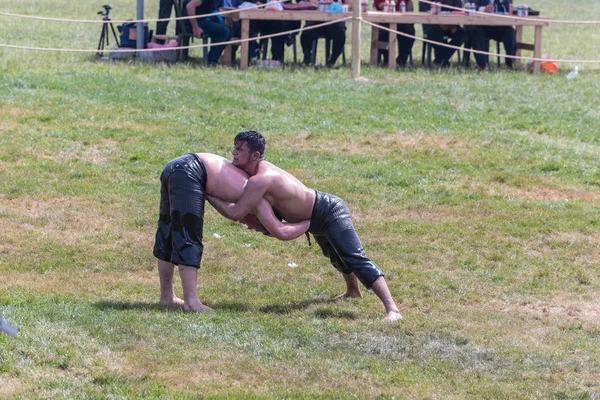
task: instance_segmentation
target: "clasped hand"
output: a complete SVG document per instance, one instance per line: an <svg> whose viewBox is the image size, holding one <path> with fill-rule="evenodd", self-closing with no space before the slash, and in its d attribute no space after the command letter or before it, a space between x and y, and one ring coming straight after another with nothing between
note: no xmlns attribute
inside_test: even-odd
<svg viewBox="0 0 600 400"><path fill-rule="evenodd" d="M193 34L195 38L201 38L203 34L203 32L202 28L198 27L193 27Z"/></svg>

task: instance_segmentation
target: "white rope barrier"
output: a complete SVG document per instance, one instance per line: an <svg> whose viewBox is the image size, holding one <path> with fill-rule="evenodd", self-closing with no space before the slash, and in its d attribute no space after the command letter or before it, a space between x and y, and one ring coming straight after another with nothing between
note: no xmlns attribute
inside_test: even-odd
<svg viewBox="0 0 600 400"><path fill-rule="evenodd" d="M25 15L5 12L0 12L0 16L6 16L16 18L20 18L40 20L52 22L97 23L102 23L107 22L102 20L84 20ZM145 23L183 20L206 17L216 15L216 13L207 14L172 18L133 20L134 19L124 20L110 20L114 23ZM586 24L591 25L600 24L600 21L586 20L571 20L545 19L548 23L565 24ZM482 15L489 15L489 13L482 12L475 10L468 10L460 7L456 7L448 5L443 5L444 8L469 13L469 12ZM539 19L513 15L493 14L496 16L502 18L518 19L524 21L536 21ZM289 0L270 0L270 3L258 5L254 8L262 8L268 6L273 3L284 3ZM239 12L241 9L233 9L231 10L219 11L218 15L225 15ZM427 0L418 0L425 3L433 4L438 2Z"/></svg>
<svg viewBox="0 0 600 400"><path fill-rule="evenodd" d="M554 61L568 63L581 63L583 64L588 63L592 64L596 63L600 63L600 60L579 60L547 58L540 58L502 54L487 52L465 48L431 40L401 32L364 20L362 22L371 26L406 37L431 44L449 48L459 51L460 50L473 53L491 56L497 56L521 60L538 61Z"/></svg>
<svg viewBox="0 0 600 400"><path fill-rule="evenodd" d="M222 16L234 13L238 13L242 10L238 8L234 9L221 11L217 13L213 13L198 15L186 16L169 18L136 20L132 19L124 20L89 20L85 19L81 20L77 19L59 18L36 16L0 12L0 16L5 16L17 18L31 19L52 22L88 23L104 23L108 22L117 23L141 23L158 22L173 21L195 19L203 18L218 15ZM274 3L283 3L289 0L270 0L269 3L261 4L247 9L258 9L270 6Z"/></svg>
<svg viewBox="0 0 600 400"><path fill-rule="evenodd" d="M557 20L544 18L544 20L550 23L565 24L600 24L600 21L586 21L564 20ZM490 15L490 13L481 12L476 10L468 10L464 8L447 5L442 5L442 7L453 10L465 12L466 14L471 13L478 15ZM496 17L516 19L524 21L539 21L535 18L530 18L526 16L521 16L502 14L492 14ZM437 4L437 2L428 0L418 0L421 2L431 4Z"/></svg>
<svg viewBox="0 0 600 400"><path fill-rule="evenodd" d="M244 42L253 41L259 39L266 39L310 30L333 24L350 20L353 17L345 17L333 21L329 21L321 23L303 27L289 31L254 37L223 42L198 45L194 45L173 47L166 47L139 49L129 48L125 49L123 48L111 50L104 49L104 52L128 53L135 52L167 51L174 50L191 49L209 47L219 45L224 45L222 46L237 44ZM0 43L0 48L8 48L24 50L45 51L65 52L76 53L99 53L98 49L93 50L89 49L75 49L49 48L30 46L23 46L4 44Z"/></svg>
<svg viewBox="0 0 600 400"><path fill-rule="evenodd" d="M0 11L0 16L4 16L16 18L23 18L54 22L70 22L93 23L102 23L107 21L97 20L63 18L45 17L33 15L17 14ZM127 22L134 23L140 22L144 23L155 22L174 21L208 17L218 13L212 13L210 14L196 15L183 17L169 18L156 18L146 19L110 20L114 23L123 23ZM600 21L573 20L555 19L544 19L550 23L559 24L590 25L599 25ZM489 13L473 10L468 10L464 8L447 5L443 5L443 7L451 10L460 11L467 13L469 12L482 15L489 15ZM513 15L493 14L498 17L505 18L518 19L522 21L536 21L538 19ZM274 3L284 3L289 0L270 0L269 3L257 5L255 8L262 8ZM240 12L239 8L231 10L219 11L218 15L225 15ZM418 0L424 3L433 4L438 2L427 0Z"/></svg>
<svg viewBox="0 0 600 400"><path fill-rule="evenodd" d="M103 51L119 53L162 51L202 48L218 45L233 45L248 41L253 41L259 39L264 39L291 34L318 28L339 22L344 22L353 18L351 17L347 17L332 21L326 22L288 31L244 39L233 40L224 42L206 44L171 47L164 47L140 49L123 49L105 50ZM490 56L497 56L515 59L533 61L553 61L567 63L594 64L600 63L600 60L585 60L536 58L532 57L501 54L465 48L431 40L401 32L361 19L361 22L371 26L409 38L419 41L443 47L451 48L458 51L462 50L475 54L482 54ZM77 49L49 48L33 46L25 46L6 44L0 43L0 48L6 48L24 50L81 53L98 53L99 49ZM153 21L159 21L198 18L217 15L214 13L209 14L189 16L171 19L138 20L137 22ZM104 21L68 20L59 20L62 22L97 22L105 23L110 22L114 23L118 21ZM224 11L222 15L228 13L239 12L239 9ZM264 4L255 8L263 7L269 4ZM136 22L133 20L126 20L125 22ZM432 3L431 1L425 0L420 0L425 2ZM281 3L287 0L276 0ZM0 13L1 16L7 13Z"/></svg>

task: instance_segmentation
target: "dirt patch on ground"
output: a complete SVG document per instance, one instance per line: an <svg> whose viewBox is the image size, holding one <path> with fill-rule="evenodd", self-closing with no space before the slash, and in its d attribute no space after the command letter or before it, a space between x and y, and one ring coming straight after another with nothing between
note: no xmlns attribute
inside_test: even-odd
<svg viewBox="0 0 600 400"><path fill-rule="evenodd" d="M12 198L8 196L0 196L0 213L8 216L3 223L3 228L0 234L0 238L8 240L24 235L31 237L31 233L38 237L46 237L68 245L77 243L86 236L114 231L118 225L117 217L109 212L109 205L98 202L63 196L44 200L21 197Z"/></svg>
<svg viewBox="0 0 600 400"><path fill-rule="evenodd" d="M0 106L0 116L10 115L12 117L18 117L24 114L29 110L21 108L20 108L12 106Z"/></svg>
<svg viewBox="0 0 600 400"><path fill-rule="evenodd" d="M61 163L65 162L76 161L86 162L96 165L103 165L107 164L110 156L118 152L118 142L111 140L103 140L99 143L95 144L84 144L80 142L70 142L70 149L64 149L61 151L51 155L38 155L39 158L44 159L50 159Z"/></svg>
<svg viewBox="0 0 600 400"><path fill-rule="evenodd" d="M117 272L113 271L105 273L90 271L85 271L53 272L43 273L28 271L18 271L6 270L2 272L3 281L3 289L9 290L14 287L21 287L31 291L55 293L60 292L61 294L74 293L78 294L100 292L104 291L108 288L129 283L149 285L149 286L156 285L158 288L158 275L156 271ZM157 289L156 294L157 300L159 293Z"/></svg>
<svg viewBox="0 0 600 400"><path fill-rule="evenodd" d="M499 195L510 198L517 198L537 200L570 201L585 201L589 202L600 203L600 191L588 186L578 186L572 185L570 186L562 184L558 188L556 183L549 180L542 180L540 185L531 185L527 187L518 187L506 185L490 185L486 187L486 191L491 195Z"/></svg>
<svg viewBox="0 0 600 400"><path fill-rule="evenodd" d="M353 219L358 222L363 221L371 222L376 221L394 222L439 224L464 222L470 224L480 223L496 216L488 212L479 214L475 212L477 210L441 206L433 208L429 208L425 207L421 209L401 210L395 209L390 205L390 209L383 209L380 207L371 207L359 209L355 207L351 210Z"/></svg>
<svg viewBox="0 0 600 400"><path fill-rule="evenodd" d="M523 301L516 304L497 304L501 311L512 314L524 314L542 320L546 320L553 322L557 325L561 325L566 323L583 324L593 326L600 326L600 293L593 295L587 294L584 299L582 296L558 295L542 299ZM544 334L547 328L544 328L540 333ZM586 298L591 296L592 300Z"/></svg>
<svg viewBox="0 0 600 400"><path fill-rule="evenodd" d="M383 134L371 133L365 138L361 137L352 142L335 140L322 139L311 137L308 133L301 134L293 138L287 138L281 137L276 139L276 143L278 147L300 149L303 151L317 151L338 153L361 154L365 155L395 152L404 149L427 148L461 150L461 153L471 153L473 147L469 142L455 137L426 135L422 133L409 133L402 131L392 134Z"/></svg>
<svg viewBox="0 0 600 400"><path fill-rule="evenodd" d="M589 266L593 267L597 266L600 258L600 234L591 234L573 231L564 231L538 235L521 244L530 257L541 257L551 259L556 254L564 255L565 249L568 249L570 259L574 264L583 267L582 272L588 273L584 267ZM594 274L593 269L588 272Z"/></svg>
<svg viewBox="0 0 600 400"><path fill-rule="evenodd" d="M24 392L25 386L21 381L15 378L6 378L0 376L0 397L5 398L11 396L15 396L23 392Z"/></svg>

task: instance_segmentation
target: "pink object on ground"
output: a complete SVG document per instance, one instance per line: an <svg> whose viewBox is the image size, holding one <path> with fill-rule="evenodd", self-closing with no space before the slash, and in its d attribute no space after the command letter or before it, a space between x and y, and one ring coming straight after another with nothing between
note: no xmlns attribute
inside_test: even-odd
<svg viewBox="0 0 600 400"><path fill-rule="evenodd" d="M172 41L169 43L164 45L152 42L147 43L147 47L151 49L160 48L164 48L177 47L177 43L176 41Z"/></svg>

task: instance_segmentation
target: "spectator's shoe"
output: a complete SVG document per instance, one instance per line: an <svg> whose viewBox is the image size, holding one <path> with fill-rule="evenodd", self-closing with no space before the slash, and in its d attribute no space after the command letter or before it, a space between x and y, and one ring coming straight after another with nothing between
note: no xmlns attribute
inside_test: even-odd
<svg viewBox="0 0 600 400"><path fill-rule="evenodd" d="M295 41L292 35L293 34L287 34L284 39L285 45L289 47L293 45Z"/></svg>
<svg viewBox="0 0 600 400"><path fill-rule="evenodd" d="M448 68L450 67L450 63L448 60L440 59L434 59L433 62L433 64L438 66L442 68Z"/></svg>
<svg viewBox="0 0 600 400"><path fill-rule="evenodd" d="M7 322L4 318L0 317L0 332L4 332L9 335L14 336L18 335L18 330Z"/></svg>
<svg viewBox="0 0 600 400"><path fill-rule="evenodd" d="M398 69L412 68L412 65L408 63L408 57L405 59L403 59L399 56L397 56L396 59L396 64Z"/></svg>

